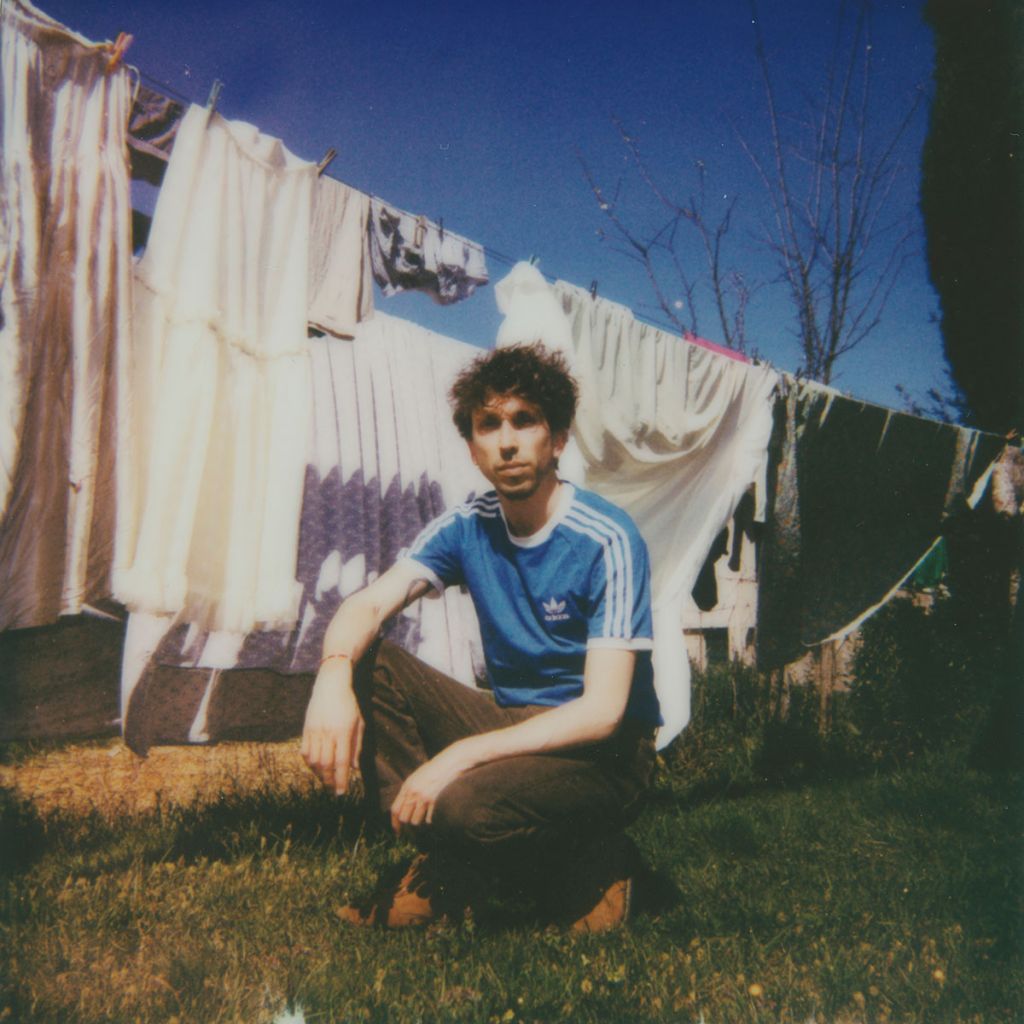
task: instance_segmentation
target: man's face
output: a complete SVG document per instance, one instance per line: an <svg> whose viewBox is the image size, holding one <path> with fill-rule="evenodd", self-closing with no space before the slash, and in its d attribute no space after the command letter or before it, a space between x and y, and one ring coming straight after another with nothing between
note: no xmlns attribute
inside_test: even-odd
<svg viewBox="0 0 1024 1024"><path fill-rule="evenodd" d="M472 418L472 436L468 443L473 461L500 495L512 500L524 500L532 496L548 480L555 477L558 459L567 441L565 433L552 435L543 412L533 403L516 395L497 395L489 392L486 403L474 411Z"/></svg>

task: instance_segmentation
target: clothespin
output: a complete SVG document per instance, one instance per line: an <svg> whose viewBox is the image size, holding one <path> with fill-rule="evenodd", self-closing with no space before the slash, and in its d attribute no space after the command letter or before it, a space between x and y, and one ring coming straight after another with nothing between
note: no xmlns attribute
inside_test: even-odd
<svg viewBox="0 0 1024 1024"><path fill-rule="evenodd" d="M440 240L443 241L444 239L444 226L443 217L438 219L439 234Z"/></svg>
<svg viewBox="0 0 1024 1024"><path fill-rule="evenodd" d="M336 156L337 152L335 148L331 147L326 152L317 165L317 174L322 175L326 169Z"/></svg>
<svg viewBox="0 0 1024 1024"><path fill-rule="evenodd" d="M120 32L116 40L110 47L110 54L107 62L106 69L107 73L111 73L119 66L123 59L125 53L133 41L133 36L124 32Z"/></svg>
<svg viewBox="0 0 1024 1024"><path fill-rule="evenodd" d="M413 244L414 248L419 249L423 246L428 228L428 223L425 215L420 215L416 218L416 222L413 239Z"/></svg>
<svg viewBox="0 0 1024 1024"><path fill-rule="evenodd" d="M206 106L211 114L216 110L216 105L221 91L223 87L223 83L220 79L215 79L212 84Z"/></svg>
<svg viewBox="0 0 1024 1024"><path fill-rule="evenodd" d="M534 254L531 254L528 262L530 266L536 266L538 262L538 256Z"/></svg>
<svg viewBox="0 0 1024 1024"><path fill-rule="evenodd" d="M596 299L597 295L598 286L598 282L595 278L591 283L589 291L592 299Z"/></svg>

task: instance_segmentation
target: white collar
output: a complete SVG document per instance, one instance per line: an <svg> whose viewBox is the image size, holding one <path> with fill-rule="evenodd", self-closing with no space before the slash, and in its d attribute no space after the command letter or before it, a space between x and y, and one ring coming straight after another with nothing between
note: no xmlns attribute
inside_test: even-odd
<svg viewBox="0 0 1024 1024"><path fill-rule="evenodd" d="M517 536L512 533L500 502L499 507L507 535L511 543L518 547L525 548L532 548L543 544L567 515L575 497L575 486L567 481L558 478L561 486L556 506L551 516L539 530L527 536Z"/></svg>

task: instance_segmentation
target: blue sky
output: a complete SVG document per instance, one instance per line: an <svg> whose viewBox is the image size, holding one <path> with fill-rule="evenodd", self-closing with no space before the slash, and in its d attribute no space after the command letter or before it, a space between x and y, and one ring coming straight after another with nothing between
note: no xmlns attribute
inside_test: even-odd
<svg viewBox="0 0 1024 1024"><path fill-rule="evenodd" d="M580 155L609 189L626 169L626 155L611 120L618 117L638 139L653 173L683 198L696 188L695 160L707 167L707 211L713 216L738 195L729 259L763 284L750 306L748 333L762 355L784 370L799 364L790 307L759 241L766 209L764 195L736 137L739 132L755 147L764 146L767 126L754 56L754 37L748 0L654 0L629 6L604 0L505 4L260 2L211 4L180 0L41 0L44 11L93 39L113 38L122 29L136 36L127 57L145 76L203 104L215 78L225 83L218 106L225 116L246 120L279 137L299 156L317 161L330 146L339 151L329 173L417 214L422 213L512 259L537 257L543 272L586 286L596 279L600 294L658 319L644 271L620 255L598 234L607 226L582 173ZM917 198L920 150L928 123L924 105L899 149L904 167L888 211L913 229L906 262L879 328L841 364L837 386L859 397L898 407L897 383L918 397L944 381L941 337L931 318L939 307L927 279ZM839 0L759 0L759 14L781 106L786 114L801 115L820 93L824 62L834 37ZM933 49L919 1L882 0L873 6L874 125L882 137L931 77ZM490 345L501 322L489 287L466 302L440 308L418 293L379 301L377 307L475 344ZM627 180L625 198L635 224L654 223L654 209L636 180ZM699 323L705 337L721 341L721 332L706 309ZM491 259L492 282L501 278L508 266Z"/></svg>

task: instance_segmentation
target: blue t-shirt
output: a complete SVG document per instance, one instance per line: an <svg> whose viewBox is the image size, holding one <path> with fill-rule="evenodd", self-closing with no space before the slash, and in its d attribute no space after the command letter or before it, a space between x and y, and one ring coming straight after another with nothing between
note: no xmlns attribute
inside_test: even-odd
<svg viewBox="0 0 1024 1024"><path fill-rule="evenodd" d="M622 510L598 496L563 482L558 508L543 529L528 537L514 537L508 530L497 494L491 491L445 513L425 527L406 554L426 570L429 581L439 591L450 585L466 585L477 611L490 684L499 705L560 705L582 694L584 662L587 648L603 646L636 651L636 664L625 715L653 725L661 723L651 664L652 624L648 549L630 518Z"/></svg>

